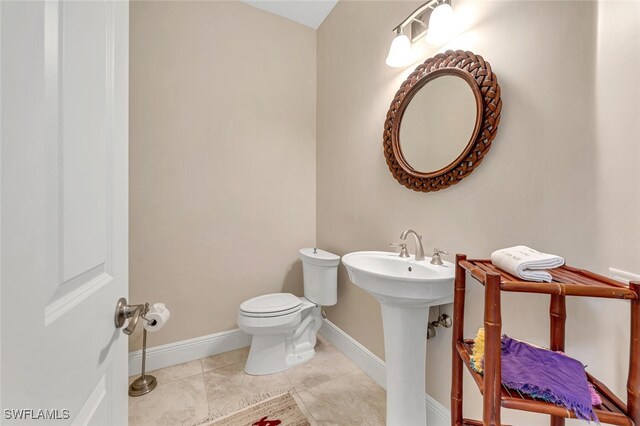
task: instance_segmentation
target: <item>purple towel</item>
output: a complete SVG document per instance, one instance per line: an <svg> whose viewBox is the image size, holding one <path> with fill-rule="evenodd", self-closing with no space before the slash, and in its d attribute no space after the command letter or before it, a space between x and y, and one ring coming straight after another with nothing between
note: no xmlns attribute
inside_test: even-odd
<svg viewBox="0 0 640 426"><path fill-rule="evenodd" d="M592 401L584 366L578 361L563 354L535 347L508 337L504 335L502 339L502 383L507 387L566 408L574 412L577 418L589 421L599 421L592 407Z"/></svg>

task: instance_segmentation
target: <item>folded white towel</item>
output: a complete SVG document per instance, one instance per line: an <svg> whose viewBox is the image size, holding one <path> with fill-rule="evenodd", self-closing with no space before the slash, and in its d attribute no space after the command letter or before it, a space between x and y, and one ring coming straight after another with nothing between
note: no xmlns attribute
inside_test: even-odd
<svg viewBox="0 0 640 426"><path fill-rule="evenodd" d="M552 269L565 265L565 260L561 257L556 255L543 253L537 251L526 246L516 246L499 250L492 253L491 258L493 265L511 274L528 281L552 282L552 276L544 269Z"/></svg>

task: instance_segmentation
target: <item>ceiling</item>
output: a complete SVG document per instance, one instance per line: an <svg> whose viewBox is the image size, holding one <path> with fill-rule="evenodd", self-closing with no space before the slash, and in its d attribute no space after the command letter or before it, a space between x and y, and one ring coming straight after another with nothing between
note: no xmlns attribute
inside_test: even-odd
<svg viewBox="0 0 640 426"><path fill-rule="evenodd" d="M336 4L338 0L240 0L243 2L252 6L294 21L317 30Z"/></svg>

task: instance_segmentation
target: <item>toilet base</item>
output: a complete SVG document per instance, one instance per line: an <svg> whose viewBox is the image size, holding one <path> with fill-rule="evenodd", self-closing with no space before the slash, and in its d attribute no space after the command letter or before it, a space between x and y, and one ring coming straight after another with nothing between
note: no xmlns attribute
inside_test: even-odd
<svg viewBox="0 0 640 426"><path fill-rule="evenodd" d="M322 319L319 307L315 306L303 313L301 323L293 330L285 333L269 334L253 334L250 350L244 371L250 375L264 375L277 373L307 362L315 356L316 334L321 325Z"/></svg>
<svg viewBox="0 0 640 426"><path fill-rule="evenodd" d="M253 336L251 347L244 371L250 375L266 375L281 372L295 366L306 362L312 359L315 355L315 349L311 348L303 352L295 354L286 354L286 345L281 336Z"/></svg>

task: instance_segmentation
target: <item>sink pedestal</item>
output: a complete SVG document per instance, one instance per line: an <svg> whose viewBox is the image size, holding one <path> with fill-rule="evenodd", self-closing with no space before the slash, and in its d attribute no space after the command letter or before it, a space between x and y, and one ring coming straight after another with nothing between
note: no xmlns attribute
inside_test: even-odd
<svg viewBox="0 0 640 426"><path fill-rule="evenodd" d="M375 297L382 306L386 366L387 404L387 426L426 426L425 380L426 346L426 337L429 307L452 302L455 265L445 261L442 265L432 265L429 258L419 261L412 258L402 258L396 253L367 251L350 253L341 258L352 282Z"/></svg>
<svg viewBox="0 0 640 426"><path fill-rule="evenodd" d="M423 426L427 425L425 395L426 332L429 310L429 306L425 304L399 303L377 298L381 304L383 321L386 367L387 407L386 426Z"/></svg>

